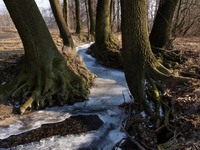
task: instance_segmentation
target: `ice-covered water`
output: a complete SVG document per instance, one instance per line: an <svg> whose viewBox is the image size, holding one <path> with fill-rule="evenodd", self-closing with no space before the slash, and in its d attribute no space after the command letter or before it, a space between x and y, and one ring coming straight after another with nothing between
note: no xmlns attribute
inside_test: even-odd
<svg viewBox="0 0 200 150"><path fill-rule="evenodd" d="M124 133L120 132L120 126L123 120L124 116L124 111L119 109L118 105L124 102L123 94L125 97L126 101L129 101L130 99L127 86L125 80L124 73L120 70L107 68L102 66L96 62L94 58L84 53L90 44L87 44L82 46L77 47L78 54L82 56L86 66L93 72L97 75L94 85L91 89L91 93L88 101L77 103L73 105L69 106L57 107L48 108L44 110L34 112L20 118L18 120L7 127L0 127L0 139L6 138L12 135L17 134L40 127L41 124L57 122L64 120L72 115L85 114L85 115L94 114L98 115L105 124L98 130L82 134L74 135L68 135L63 137L59 136L54 136L46 139L42 139L41 141L15 147L14 149L22 150L37 149L47 150L48 149L59 150L66 149L73 150L83 148L108 149L112 149L113 146L124 137L125 137ZM4 123L1 120L0 125Z"/></svg>

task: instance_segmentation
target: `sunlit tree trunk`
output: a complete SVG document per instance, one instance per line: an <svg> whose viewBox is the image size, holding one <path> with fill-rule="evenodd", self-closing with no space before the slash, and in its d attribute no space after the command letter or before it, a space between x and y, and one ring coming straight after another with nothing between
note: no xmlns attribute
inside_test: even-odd
<svg viewBox="0 0 200 150"><path fill-rule="evenodd" d="M63 16L61 4L60 5L60 0L49 0L50 2L51 7L55 18L60 32L60 34L63 40L63 44L68 47L72 49L74 49L74 45L73 40L71 36L71 34L65 21Z"/></svg>
<svg viewBox="0 0 200 150"><path fill-rule="evenodd" d="M80 4L79 0L75 0L75 5L76 19L76 33L80 35L81 33L81 25L80 12Z"/></svg>
<svg viewBox="0 0 200 150"><path fill-rule="evenodd" d="M178 0L160 0L159 6L157 12L154 22L153 27L150 34L150 42L153 48L154 47L159 48L164 48L169 46L167 45L171 36L172 22L175 10Z"/></svg>
<svg viewBox="0 0 200 150"><path fill-rule="evenodd" d="M58 51L37 6L34 0L4 0L4 2L16 27L21 38L22 42L24 46L25 54L23 64L20 72L13 81L0 87L0 98L17 97L22 97L26 98L29 97L25 104L20 107L20 112L23 113L34 101L40 109L41 108L57 103L58 104L71 103L75 101L84 99L88 93L88 87L85 82L68 67L66 61Z"/></svg>

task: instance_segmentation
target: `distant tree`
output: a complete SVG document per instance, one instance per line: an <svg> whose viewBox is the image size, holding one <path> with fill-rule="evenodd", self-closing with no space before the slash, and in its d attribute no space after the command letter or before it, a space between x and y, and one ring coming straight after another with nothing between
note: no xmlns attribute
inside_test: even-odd
<svg viewBox="0 0 200 150"><path fill-rule="evenodd" d="M80 4L79 0L75 0L75 5L76 19L76 33L80 35L81 33L81 25L80 12Z"/></svg>
<svg viewBox="0 0 200 150"><path fill-rule="evenodd" d="M168 47L168 49L170 45L168 45L170 40L171 34L172 24L173 18L178 0L160 0L160 1L157 12L154 22L149 38L150 38L150 42L153 47L160 48L164 48Z"/></svg>
<svg viewBox="0 0 200 150"><path fill-rule="evenodd" d="M60 0L49 0L50 2L51 7L56 21L60 32L61 38L62 36L64 47L65 45L67 49L68 46L68 49L74 49L74 45L73 40L71 36L71 34L65 21L63 16L62 9L60 2Z"/></svg>
<svg viewBox="0 0 200 150"><path fill-rule="evenodd" d="M40 108L57 103L58 104L71 103L85 99L89 93L88 86L84 80L79 76L72 71L67 65L66 61L58 51L48 30L46 25L34 0L3 0L18 31L24 46L25 54L22 66L21 71L14 80L9 83L0 86L0 98L16 97L20 97L29 98L20 108L20 112L23 113L29 107L34 103Z"/></svg>
<svg viewBox="0 0 200 150"><path fill-rule="evenodd" d="M85 0L85 4L86 16L86 20L88 21L86 21L88 32L88 37L90 37L90 30L89 32L90 28L90 24L89 11L88 6L89 8L88 4L89 6L88 1L89 0Z"/></svg>
<svg viewBox="0 0 200 150"><path fill-rule="evenodd" d="M89 11L90 25L90 33L93 37L95 34L95 1L93 0L88 0L88 7Z"/></svg>
<svg viewBox="0 0 200 150"><path fill-rule="evenodd" d="M108 66L117 68L122 67L122 63L121 56L119 50L119 46L116 40L113 36L111 32L110 17L110 8L111 0L98 0L97 6L96 23L95 42L95 44L90 47L90 50L92 51L88 51L89 53L91 52L94 57L101 63Z"/></svg>
<svg viewBox="0 0 200 150"><path fill-rule="evenodd" d="M173 23L172 36L173 39L171 40L175 40L176 37L181 36L200 36L200 11L199 7L200 5L200 1L198 0L194 0L190 1L186 0L180 0L176 9L176 11Z"/></svg>
<svg viewBox="0 0 200 150"><path fill-rule="evenodd" d="M68 0L63 0L63 16L68 27L68 22L69 8L69 4Z"/></svg>

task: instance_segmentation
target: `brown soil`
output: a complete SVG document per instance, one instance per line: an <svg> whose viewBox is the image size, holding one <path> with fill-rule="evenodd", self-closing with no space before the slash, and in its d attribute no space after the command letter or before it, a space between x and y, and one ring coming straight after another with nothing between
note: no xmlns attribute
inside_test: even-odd
<svg viewBox="0 0 200 150"><path fill-rule="evenodd" d="M7 138L2 140L0 138L0 148L7 148L14 147L21 144L25 144L33 142L39 141L44 138L46 138L57 135L58 136L63 136L71 134L78 134L90 131L99 129L103 124L103 120L102 122L97 115L79 115L77 116L72 116L61 122L49 124L44 124L40 127L36 129L22 133L18 135L13 135ZM91 122L92 120L92 124Z"/></svg>

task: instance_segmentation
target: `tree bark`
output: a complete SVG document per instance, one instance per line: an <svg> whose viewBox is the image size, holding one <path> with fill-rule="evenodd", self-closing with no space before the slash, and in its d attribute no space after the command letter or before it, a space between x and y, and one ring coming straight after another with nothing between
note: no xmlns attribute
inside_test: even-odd
<svg viewBox="0 0 200 150"><path fill-rule="evenodd" d="M58 51L48 30L46 25L34 0L3 0L17 29L22 40L24 46L25 52L24 60L21 71L16 77L13 81L0 87L0 98L16 97L20 97L29 98L20 108L20 112L23 114L27 107L31 106L33 102L40 108L45 107L49 105L69 103L82 100L87 97L88 91L88 87L85 81L72 71L67 65L66 61Z"/></svg>
<svg viewBox="0 0 200 150"><path fill-rule="evenodd" d="M181 83L188 81L188 78L180 77L173 75L171 71L166 68L161 64L158 61L154 56L153 52L152 52L148 34L147 17L146 0L121 0L122 14L122 54L123 58L125 75L128 86L130 91L134 98L134 102L139 106L139 111L136 107L135 110L139 113L143 111L150 116L155 118L156 116L157 121L156 125L157 129L161 124L160 118L162 120L161 112L169 112L169 107L166 107L166 104L162 102L159 92L159 87L157 83L167 85L165 84L173 85ZM150 95L153 97L153 102L155 105L150 107L149 102L146 97ZM163 116L165 124L168 124L169 115L164 117Z"/></svg>
<svg viewBox="0 0 200 150"><path fill-rule="evenodd" d="M88 7L89 11L90 25L90 33L93 37L95 34L95 3L94 2L96 1L92 0L88 0Z"/></svg>
<svg viewBox="0 0 200 150"><path fill-rule="evenodd" d="M98 0L97 8L96 21L96 26L95 41L95 45L93 45L91 49L93 48L94 49L93 56L101 63L108 66L117 68L122 67L122 62L121 57L119 51L119 46L115 39L114 38L111 33L110 18L110 5L111 0Z"/></svg>
<svg viewBox="0 0 200 150"><path fill-rule="evenodd" d="M168 43L169 41L171 36L172 22L175 10L178 0L160 0L159 6L158 9L154 22L154 24L149 37L150 38L150 42L153 47L160 48L164 48L168 46L167 44L170 44Z"/></svg>
<svg viewBox="0 0 200 150"><path fill-rule="evenodd" d="M117 1L117 32L120 32L121 31L121 27L120 14L120 9L121 11L120 6L120 1L121 0Z"/></svg>
<svg viewBox="0 0 200 150"><path fill-rule="evenodd" d="M79 0L75 0L75 5L76 19L76 33L80 35L81 35L81 26L80 13L80 4Z"/></svg>
<svg viewBox="0 0 200 150"><path fill-rule="evenodd" d="M145 86L145 82L149 82L156 92L157 91L156 87L152 81L153 79L155 82L158 80L165 82L174 82L169 80L178 79L177 77L172 75L171 72L159 63L154 56L151 49L148 33L147 19L146 0L125 0L121 1L122 13L122 52L124 64L124 69L126 78L130 91L134 98L136 102L140 104L141 111L145 110L143 111L149 112L150 108L146 101ZM159 94L157 92L153 94ZM155 111L159 111L158 109Z"/></svg>
<svg viewBox="0 0 200 150"><path fill-rule="evenodd" d="M52 10L58 26L60 32L61 38L62 36L64 46L71 47L69 48L74 49L74 45L73 40L71 36L71 34L65 21L63 15L61 6L60 1L61 0L49 0Z"/></svg>
<svg viewBox="0 0 200 150"><path fill-rule="evenodd" d="M67 26L69 26L68 23L69 9L69 5L68 0L63 0L63 16L65 20Z"/></svg>

